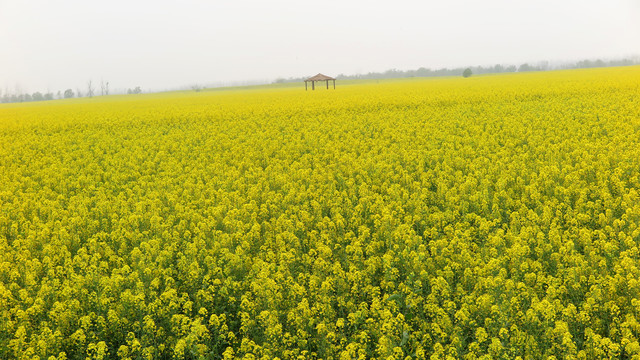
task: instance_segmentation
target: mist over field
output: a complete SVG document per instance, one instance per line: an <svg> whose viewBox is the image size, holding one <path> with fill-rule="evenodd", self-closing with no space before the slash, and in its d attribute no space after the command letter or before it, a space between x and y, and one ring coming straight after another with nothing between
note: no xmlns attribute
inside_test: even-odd
<svg viewBox="0 0 640 360"><path fill-rule="evenodd" d="M0 43L4 49L0 61L0 91L25 93L64 91L69 88L86 92L88 80L110 82L112 90L122 92L140 86L145 92L185 88L195 85L221 86L271 82L277 78L304 77L321 72L333 76L340 74L352 75L396 69L405 70L451 68L473 66L537 64L544 60L554 64L587 60L615 60L640 55L640 5L634 0L551 1L519 2L496 0L480 2L463 0L449 1L397 1L392 4L363 1L319 1L303 2L288 0L265 2L244 0L230 2L174 1L136 2L118 0L103 4L74 0L53 2L38 1L0 1Z"/></svg>

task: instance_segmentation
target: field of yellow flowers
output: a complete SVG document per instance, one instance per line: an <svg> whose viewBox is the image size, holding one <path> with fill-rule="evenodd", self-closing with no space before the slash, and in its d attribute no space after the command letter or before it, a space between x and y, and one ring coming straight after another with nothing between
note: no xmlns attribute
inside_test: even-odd
<svg viewBox="0 0 640 360"><path fill-rule="evenodd" d="M304 91L301 85L65 100L0 106L0 359L28 359L425 359L640 358L640 67L631 67L454 78L337 83L337 90Z"/></svg>

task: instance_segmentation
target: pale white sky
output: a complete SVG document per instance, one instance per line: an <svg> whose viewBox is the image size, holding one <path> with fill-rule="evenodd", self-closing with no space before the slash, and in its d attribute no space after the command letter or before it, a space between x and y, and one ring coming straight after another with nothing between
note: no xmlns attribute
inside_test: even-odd
<svg viewBox="0 0 640 360"><path fill-rule="evenodd" d="M299 0L161 1L0 0L0 87L28 92L85 88L87 80L108 80L113 88L140 87L155 90L224 82L272 80L278 77L309 76L321 72L329 75L363 73L396 68L400 70L475 65L516 64L546 60L563 61L602 58L611 59L640 54L640 0L491 0L407 1L338 0L308 1Z"/></svg>

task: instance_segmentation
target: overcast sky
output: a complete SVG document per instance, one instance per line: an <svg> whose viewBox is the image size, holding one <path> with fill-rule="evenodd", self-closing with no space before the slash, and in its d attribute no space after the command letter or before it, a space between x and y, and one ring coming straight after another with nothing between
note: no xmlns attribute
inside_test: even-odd
<svg viewBox="0 0 640 360"><path fill-rule="evenodd" d="M556 61L604 58L611 59L640 54L640 0L483 0L411 1L333 0L313 1L301 0L135 1L0 0L0 88L28 92L85 88L87 80L108 80L114 89L140 86L144 89L161 90L200 84L243 81L268 81L278 77L309 76L321 72L328 75L364 73L395 68L400 70L474 65L513 64L546 60Z"/></svg>

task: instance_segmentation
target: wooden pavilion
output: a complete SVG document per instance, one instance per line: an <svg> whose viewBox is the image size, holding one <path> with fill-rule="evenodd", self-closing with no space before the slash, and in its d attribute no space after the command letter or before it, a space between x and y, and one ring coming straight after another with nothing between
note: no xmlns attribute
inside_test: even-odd
<svg viewBox="0 0 640 360"><path fill-rule="evenodd" d="M318 74L305 80L305 90L308 90L308 82L311 82L312 86L312 90L315 90L315 82L318 82L325 81L327 89L329 89L329 81L333 81L333 87L335 90L335 83L336 79L325 75L320 73L318 73Z"/></svg>

